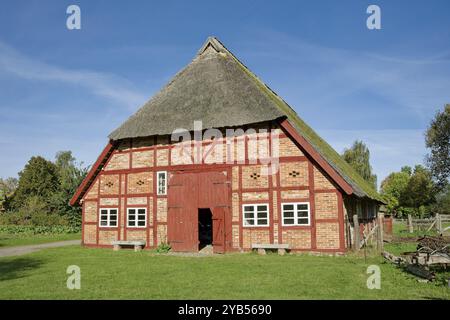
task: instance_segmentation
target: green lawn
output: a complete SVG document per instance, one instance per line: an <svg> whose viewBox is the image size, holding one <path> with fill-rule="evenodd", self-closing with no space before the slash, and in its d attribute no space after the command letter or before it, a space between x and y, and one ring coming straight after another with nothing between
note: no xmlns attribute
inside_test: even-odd
<svg viewBox="0 0 450 320"><path fill-rule="evenodd" d="M175 299L430 299L450 299L450 289L440 283L418 283L416 279L390 264L386 263L378 256L368 258L366 262L363 257L352 255L337 257L302 255L293 255L279 256L275 254L260 256L253 254L229 254L207 257L185 257L161 255L146 251L136 253L128 250L115 252L110 249L92 249L75 246L48 249L23 256L0 258L0 299ZM81 290L67 290L66 285L66 270L69 265L78 265L81 269ZM366 288L367 266L377 264L381 269L381 290L370 290Z"/></svg>
<svg viewBox="0 0 450 320"><path fill-rule="evenodd" d="M28 245L45 243L59 241L68 240L72 240L81 239L81 233L65 234L52 234L42 235L12 234L0 233L0 249L2 248L14 246Z"/></svg>

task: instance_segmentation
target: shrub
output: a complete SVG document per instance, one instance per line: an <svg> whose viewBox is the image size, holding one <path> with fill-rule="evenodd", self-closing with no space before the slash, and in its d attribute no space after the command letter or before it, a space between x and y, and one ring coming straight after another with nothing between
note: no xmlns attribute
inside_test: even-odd
<svg viewBox="0 0 450 320"><path fill-rule="evenodd" d="M159 244L156 250L157 253L166 253L170 251L171 247L168 243L162 242L163 243Z"/></svg>
<svg viewBox="0 0 450 320"><path fill-rule="evenodd" d="M27 211L23 210L19 210L18 212L6 212L0 215L0 224L4 225L35 226L65 226L69 225L68 217L55 214L50 214L42 212L38 212L31 214ZM80 226L73 226L76 227Z"/></svg>
<svg viewBox="0 0 450 320"><path fill-rule="evenodd" d="M68 226L57 225L53 226L43 226L21 225L0 225L0 233L11 234L31 235L42 234L60 234L75 233L79 233L81 229Z"/></svg>

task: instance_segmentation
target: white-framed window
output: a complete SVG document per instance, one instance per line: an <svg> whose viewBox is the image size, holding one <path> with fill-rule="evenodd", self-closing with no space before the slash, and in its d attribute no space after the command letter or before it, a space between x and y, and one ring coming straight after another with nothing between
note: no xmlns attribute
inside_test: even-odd
<svg viewBox="0 0 450 320"><path fill-rule="evenodd" d="M269 208L268 204L245 204L242 206L243 212L243 225L246 226L269 226Z"/></svg>
<svg viewBox="0 0 450 320"><path fill-rule="evenodd" d="M100 227L117 227L118 221L118 209L116 208L102 208L104 209L100 209L100 216L99 214L100 222Z"/></svg>
<svg viewBox="0 0 450 320"><path fill-rule="evenodd" d="M296 203L282 203L282 226L310 226L310 206L308 202L298 202Z"/></svg>
<svg viewBox="0 0 450 320"><path fill-rule="evenodd" d="M145 208L128 208L127 213L127 226L129 227L133 227L142 228L146 227L147 215L147 209Z"/></svg>
<svg viewBox="0 0 450 320"><path fill-rule="evenodd" d="M158 171L157 174L157 195L166 195L167 193L167 171Z"/></svg>

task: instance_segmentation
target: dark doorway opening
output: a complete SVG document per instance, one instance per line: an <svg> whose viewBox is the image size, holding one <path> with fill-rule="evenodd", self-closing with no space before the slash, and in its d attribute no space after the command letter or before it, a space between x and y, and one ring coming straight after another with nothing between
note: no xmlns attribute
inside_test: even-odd
<svg viewBox="0 0 450 320"><path fill-rule="evenodd" d="M199 250L203 249L205 246L212 245L213 234L212 229L212 213L210 209L208 208L200 208L202 209L198 209L198 234L199 246Z"/></svg>

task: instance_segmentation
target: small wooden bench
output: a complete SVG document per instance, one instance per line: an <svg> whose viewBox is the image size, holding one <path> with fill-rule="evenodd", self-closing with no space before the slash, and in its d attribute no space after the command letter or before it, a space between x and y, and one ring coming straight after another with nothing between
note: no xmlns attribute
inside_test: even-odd
<svg viewBox="0 0 450 320"><path fill-rule="evenodd" d="M112 241L113 249L114 251L118 251L119 250L123 247L129 246L133 246L135 252L140 251L141 251L144 246L145 246L146 242L142 240L133 241Z"/></svg>
<svg viewBox="0 0 450 320"><path fill-rule="evenodd" d="M267 254L266 253L266 250L277 250L279 255L284 255L289 248L289 244L252 244L252 250L255 249L259 250L258 251L258 254L263 255Z"/></svg>

